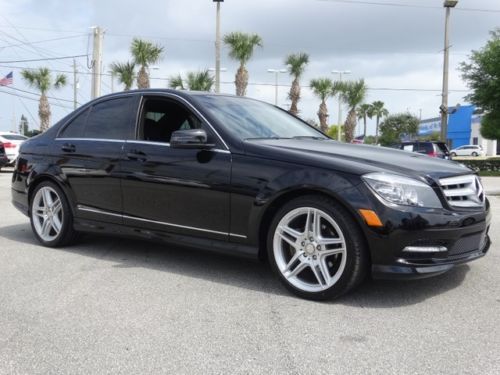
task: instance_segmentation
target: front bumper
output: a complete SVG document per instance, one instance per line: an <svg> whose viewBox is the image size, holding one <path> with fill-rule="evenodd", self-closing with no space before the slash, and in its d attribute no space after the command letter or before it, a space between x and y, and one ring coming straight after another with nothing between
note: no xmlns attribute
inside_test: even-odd
<svg viewBox="0 0 500 375"><path fill-rule="evenodd" d="M372 207L379 216L384 226L379 228L373 228L365 225L363 229L365 234L371 257L373 279L401 279L422 278L437 275L450 270L454 265L468 262L480 258L486 254L491 244L488 233L490 226L491 218L490 207L487 199L483 208L457 210L393 207L389 207L376 200L369 199L363 203ZM364 194L365 199L372 196ZM439 249L439 251L432 251L428 249ZM415 251L419 249L427 249L423 251Z"/></svg>
<svg viewBox="0 0 500 375"><path fill-rule="evenodd" d="M490 237L486 235L483 247L465 253L458 256L453 256L437 258L429 258L426 262L412 261L403 258L395 260L397 264L389 265L380 265L376 264L372 265L372 277L375 279L414 279L432 277L443 273L449 270L458 264L466 263L482 257L487 253L491 244Z"/></svg>

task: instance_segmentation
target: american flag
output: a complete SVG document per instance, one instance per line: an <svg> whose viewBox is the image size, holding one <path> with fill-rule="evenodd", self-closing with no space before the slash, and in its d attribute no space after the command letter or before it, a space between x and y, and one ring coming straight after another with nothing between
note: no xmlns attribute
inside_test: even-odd
<svg viewBox="0 0 500 375"><path fill-rule="evenodd" d="M5 86L13 84L13 72L8 73L5 77L0 80L0 86Z"/></svg>

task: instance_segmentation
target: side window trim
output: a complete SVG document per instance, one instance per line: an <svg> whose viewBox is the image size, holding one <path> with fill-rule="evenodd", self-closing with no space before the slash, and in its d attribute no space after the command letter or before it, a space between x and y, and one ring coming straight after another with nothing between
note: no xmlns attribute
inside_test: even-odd
<svg viewBox="0 0 500 375"><path fill-rule="evenodd" d="M202 113L191 103L187 100L181 96L172 93L158 92L151 92L153 93L142 94L141 101L137 117L136 126L136 136L139 132L140 121L142 116L142 111L144 103L144 98L146 95L167 98L181 103L194 114L195 114L198 119L211 130L218 139L225 150L229 151L229 147L225 141L218 132Z"/></svg>
<svg viewBox="0 0 500 375"><path fill-rule="evenodd" d="M141 96L134 93L125 93L113 96L102 99L95 100L91 102L84 105L75 111L74 115L69 118L60 128L57 133L55 139L92 139L84 137L87 120L89 115L92 111L93 107L111 100L126 98L132 98L132 104L136 107L129 110L135 111L136 118L140 114L139 107ZM88 111L86 115L84 128L82 132L82 137L61 137L61 135L68 126L81 114L86 111ZM134 131L135 126L132 118L129 125L132 129L132 133L131 136L134 136Z"/></svg>
<svg viewBox="0 0 500 375"><path fill-rule="evenodd" d="M153 141L142 139L141 136L141 132L144 133L145 106L148 100L163 100L174 104L181 107L191 115L195 117L196 119L205 130L213 135L216 139L216 144L224 150L230 150L220 136L198 110L182 97L168 93L146 93L141 96L139 108L136 118L135 140L133 139L129 141L133 142L134 141L138 143L154 144L170 146L170 142ZM221 148L215 148L218 150ZM144 137L143 133L142 137Z"/></svg>

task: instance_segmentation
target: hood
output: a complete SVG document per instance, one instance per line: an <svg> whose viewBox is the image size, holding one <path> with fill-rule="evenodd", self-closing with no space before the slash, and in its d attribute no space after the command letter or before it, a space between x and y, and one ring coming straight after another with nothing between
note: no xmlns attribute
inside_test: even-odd
<svg viewBox="0 0 500 375"><path fill-rule="evenodd" d="M245 150L247 155L291 162L304 165L319 166L339 171L361 175L372 172L379 172L394 173L416 177L431 177L435 179L443 177L474 173L470 169L458 163L411 152L382 147L358 144L348 144L330 140L300 139L259 139L259 140L245 140Z"/></svg>

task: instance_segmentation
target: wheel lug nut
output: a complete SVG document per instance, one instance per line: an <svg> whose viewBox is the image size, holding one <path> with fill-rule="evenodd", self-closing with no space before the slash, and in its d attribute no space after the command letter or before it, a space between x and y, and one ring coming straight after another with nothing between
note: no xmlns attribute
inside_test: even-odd
<svg viewBox="0 0 500 375"><path fill-rule="evenodd" d="M309 239L311 242L315 240L314 239L313 237L309 237L311 238Z"/></svg>
<svg viewBox="0 0 500 375"><path fill-rule="evenodd" d="M321 246L319 244L317 247L317 250L321 250Z"/></svg>
<svg viewBox="0 0 500 375"><path fill-rule="evenodd" d="M301 244L301 246L305 246L305 242L303 241Z"/></svg>

